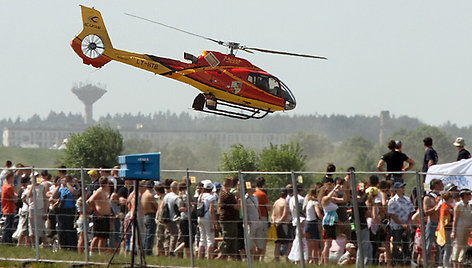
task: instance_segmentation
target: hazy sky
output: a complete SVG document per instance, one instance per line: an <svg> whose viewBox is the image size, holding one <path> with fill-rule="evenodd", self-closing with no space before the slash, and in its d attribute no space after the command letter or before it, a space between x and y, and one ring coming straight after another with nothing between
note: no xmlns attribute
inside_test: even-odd
<svg viewBox="0 0 472 268"><path fill-rule="evenodd" d="M83 113L83 105L70 90L75 84L81 82L100 83L106 85L107 94L93 106L95 119L108 113L150 113L169 110L175 112L189 111L191 115L199 114L190 109L193 99L200 92L191 86L116 62L111 62L99 69L84 65L68 44L82 28L79 4L93 6L101 12L115 48L183 60L183 51L198 55L205 49L226 52L226 48L207 41L124 15L125 11L216 39L239 42L249 46L325 56L330 60L325 61L258 53L253 55L239 51L237 56L246 58L254 64L277 76L289 86L297 99L297 108L287 114L313 114L378 115L381 110L389 110L392 114L416 117L429 124L442 124L448 120L461 126L472 125L472 118L469 113L469 104L472 97L471 83L472 57L472 1L313 1L257 1L251 0L229 1L155 1L104 0L100 1L43 0L35 1L1 1L0 20L1 45L0 88L2 103L0 118L20 116L26 118L36 113L44 118L51 110L78 113Z"/></svg>

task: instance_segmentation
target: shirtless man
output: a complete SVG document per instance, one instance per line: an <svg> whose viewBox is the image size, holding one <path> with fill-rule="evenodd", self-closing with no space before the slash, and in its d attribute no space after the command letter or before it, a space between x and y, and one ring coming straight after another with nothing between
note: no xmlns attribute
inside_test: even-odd
<svg viewBox="0 0 472 268"><path fill-rule="evenodd" d="M158 204L153 192L154 186L154 182L149 180L146 184L146 189L142 195L141 199L140 208L144 214L144 219L145 235L143 249L145 255L152 255L152 250L155 240L157 224L156 223L156 213L158 209Z"/></svg>
<svg viewBox="0 0 472 268"><path fill-rule="evenodd" d="M272 222L275 224L277 232L277 241L275 241L274 257L276 261L279 261L281 245L283 244L287 244L287 254L290 250L292 245L291 241L293 240L293 232L292 225L290 219L291 212L290 214L289 204L286 199L288 193L287 189L283 188L280 191L279 199L275 201L271 218Z"/></svg>
<svg viewBox="0 0 472 268"><path fill-rule="evenodd" d="M87 201L88 209L93 212L93 238L90 246L91 252L96 252L97 245L99 253L104 253L106 248L106 243L109 236L110 230L110 223L111 209L109 197L111 189L107 177L100 177L99 182L100 188L95 191L92 195Z"/></svg>
<svg viewBox="0 0 472 268"><path fill-rule="evenodd" d="M436 242L435 232L438 225L439 217L439 212L441 204L440 199L441 198L440 193L444 190L444 186L441 180L437 179L433 179L430 183L430 187L431 191L423 198L424 214L428 218L425 232L426 240L426 254L432 258L431 264L436 264L436 258L431 254L431 250L433 246ZM438 248L437 244L435 248Z"/></svg>

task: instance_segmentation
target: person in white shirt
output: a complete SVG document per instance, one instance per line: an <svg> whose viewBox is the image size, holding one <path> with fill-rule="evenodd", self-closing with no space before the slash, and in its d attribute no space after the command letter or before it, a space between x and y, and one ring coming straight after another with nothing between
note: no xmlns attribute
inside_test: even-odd
<svg viewBox="0 0 472 268"><path fill-rule="evenodd" d="M215 240L215 231L214 226L216 219L215 203L216 199L215 195L211 193L214 187L211 181L205 181L203 187L203 191L198 198L197 204L197 208L203 205L204 212L204 216L198 218L198 226L200 233L200 241L198 253L198 258L202 260L204 250L207 254L207 259L212 259Z"/></svg>
<svg viewBox="0 0 472 268"><path fill-rule="evenodd" d="M316 264L318 264L319 254L319 242L320 240L319 221L322 217L322 215L317 198L317 192L316 188L311 188L306 198L307 200L305 209L306 215L305 232L307 236L308 250L309 262Z"/></svg>

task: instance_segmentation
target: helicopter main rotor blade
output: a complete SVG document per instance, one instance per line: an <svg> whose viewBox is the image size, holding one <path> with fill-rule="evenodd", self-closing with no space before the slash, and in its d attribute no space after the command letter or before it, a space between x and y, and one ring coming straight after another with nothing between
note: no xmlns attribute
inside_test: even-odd
<svg viewBox="0 0 472 268"><path fill-rule="evenodd" d="M288 52L271 50L265 49L256 48L250 47L244 47L240 49L247 50L253 50L266 53L278 54L285 55L303 57L319 59L323 59L327 60L327 58L326 57L310 55L306 54L301 54Z"/></svg>
<svg viewBox="0 0 472 268"><path fill-rule="evenodd" d="M201 38L217 43L217 44L224 45L224 42L200 35L190 32L184 30L168 25L152 20L146 18L131 14L127 13L123 13L128 16L129 16L143 20L156 24L169 28L175 30L191 35L197 37Z"/></svg>

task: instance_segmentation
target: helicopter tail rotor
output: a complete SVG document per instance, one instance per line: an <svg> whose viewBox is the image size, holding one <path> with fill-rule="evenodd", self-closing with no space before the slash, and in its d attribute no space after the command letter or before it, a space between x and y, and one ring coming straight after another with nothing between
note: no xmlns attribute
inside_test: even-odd
<svg viewBox="0 0 472 268"><path fill-rule="evenodd" d="M71 46L76 53L82 58L84 64L89 64L97 68L100 68L111 60L109 56L113 51L113 47L101 15L99 11L92 8L81 6L83 25L83 29L71 42Z"/></svg>

